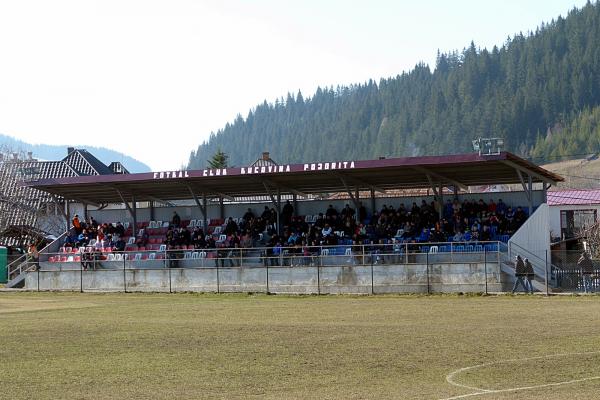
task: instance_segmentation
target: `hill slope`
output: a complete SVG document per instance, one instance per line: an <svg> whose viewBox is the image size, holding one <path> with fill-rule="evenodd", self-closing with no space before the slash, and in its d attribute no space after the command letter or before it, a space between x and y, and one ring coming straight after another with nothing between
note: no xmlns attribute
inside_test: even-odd
<svg viewBox="0 0 600 400"><path fill-rule="evenodd" d="M5 145L16 151L32 151L35 158L46 160L62 160L67 154L67 147L78 147L72 145L58 145L30 144L12 137L0 134L0 145ZM148 172L151 170L149 166L131 157L115 151L101 147L87 146L78 146L85 148L100 160L107 165L114 161L119 161L132 173Z"/></svg>
<svg viewBox="0 0 600 400"><path fill-rule="evenodd" d="M293 162L426 154L446 154L472 151L471 140L478 137L504 137L508 150L527 156L544 157L553 153L561 140L546 140L550 128L570 125L579 112L600 106L600 4L596 2L570 12L566 18L560 17L526 35L518 34L501 46L490 50L477 48L474 43L462 51L439 55L433 72L427 65L419 64L410 72L376 82L318 89L312 98L304 99L301 93L283 98L272 104L264 102L253 109L245 118L238 116L233 123L214 133L190 155L189 167L202 168L219 147L230 156L231 164L239 165L251 162L263 151L268 150L278 162ZM564 148L561 153L581 150Z"/></svg>

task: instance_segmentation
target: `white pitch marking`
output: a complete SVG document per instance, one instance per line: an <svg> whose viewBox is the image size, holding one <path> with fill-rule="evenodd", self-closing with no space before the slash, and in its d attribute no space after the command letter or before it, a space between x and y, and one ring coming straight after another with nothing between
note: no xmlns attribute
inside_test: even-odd
<svg viewBox="0 0 600 400"><path fill-rule="evenodd" d="M503 364L520 361L525 361L569 356L586 355L600 354L600 350L593 352L588 352L568 353L540 356L527 358L503 360L480 364L478 365L461 368L452 372L446 376L446 381L451 385L477 391L475 392L456 396L440 399L441 400L453 400L483 395L493 393L498 393L518 391L529 390L547 387L559 386L600 379L600 376L589 377L575 380L538 385L503 389L485 389L461 384L454 381L454 377L466 371L481 368L492 365Z"/></svg>

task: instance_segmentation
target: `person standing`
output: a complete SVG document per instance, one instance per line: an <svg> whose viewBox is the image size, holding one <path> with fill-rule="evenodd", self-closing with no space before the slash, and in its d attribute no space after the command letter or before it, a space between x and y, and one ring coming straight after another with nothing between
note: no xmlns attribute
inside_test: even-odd
<svg viewBox="0 0 600 400"><path fill-rule="evenodd" d="M587 293L592 291L592 282L591 277L593 273L593 264L590 258L588 253L584 251L579 259L577 264L579 268L581 273L584 292Z"/></svg>
<svg viewBox="0 0 600 400"><path fill-rule="evenodd" d="M526 277L525 264L523 260L520 255L517 254L515 264L515 277L516 279L512 291L513 295L517 289L519 284L521 284L526 293L529 290L524 280L525 275Z"/></svg>
<svg viewBox="0 0 600 400"><path fill-rule="evenodd" d="M40 269L39 262L39 252L35 243L35 242L32 241L29 246L28 249L28 255L29 261L34 267L36 271Z"/></svg>
<svg viewBox="0 0 600 400"><path fill-rule="evenodd" d="M527 282L528 287L530 294L533 294L534 290L533 285L533 281L535 277L535 274L533 266L530 261L526 257L524 260L525 267L525 271Z"/></svg>

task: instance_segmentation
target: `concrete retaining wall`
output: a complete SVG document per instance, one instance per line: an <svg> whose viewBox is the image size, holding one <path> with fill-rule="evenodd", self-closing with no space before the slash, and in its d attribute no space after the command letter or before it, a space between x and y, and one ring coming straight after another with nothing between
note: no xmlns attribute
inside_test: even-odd
<svg viewBox="0 0 600 400"><path fill-rule="evenodd" d="M462 263L453 264L371 265L319 267L243 267L179 269L101 269L93 271L86 271L67 269L32 272L27 275L24 286L28 290L105 291L130 291L173 292L182 291L205 292L260 292L302 294L325 294L416 293L439 292L484 292L486 287L486 268L488 291L497 292L502 290L501 273L497 263Z"/></svg>

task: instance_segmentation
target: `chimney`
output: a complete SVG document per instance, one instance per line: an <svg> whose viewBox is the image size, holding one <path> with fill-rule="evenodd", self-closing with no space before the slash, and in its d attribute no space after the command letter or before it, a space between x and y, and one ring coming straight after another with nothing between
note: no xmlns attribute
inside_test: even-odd
<svg viewBox="0 0 600 400"><path fill-rule="evenodd" d="M269 152L263 152L262 155L262 160L267 161L269 160L270 156Z"/></svg>
<svg viewBox="0 0 600 400"><path fill-rule="evenodd" d="M68 150L68 154L66 155L69 155L76 150L75 149L74 147L68 147L67 152Z"/></svg>
<svg viewBox="0 0 600 400"><path fill-rule="evenodd" d="M30 151L28 152L27 153L27 160L31 161L32 160L33 160L32 154L34 154Z"/></svg>

